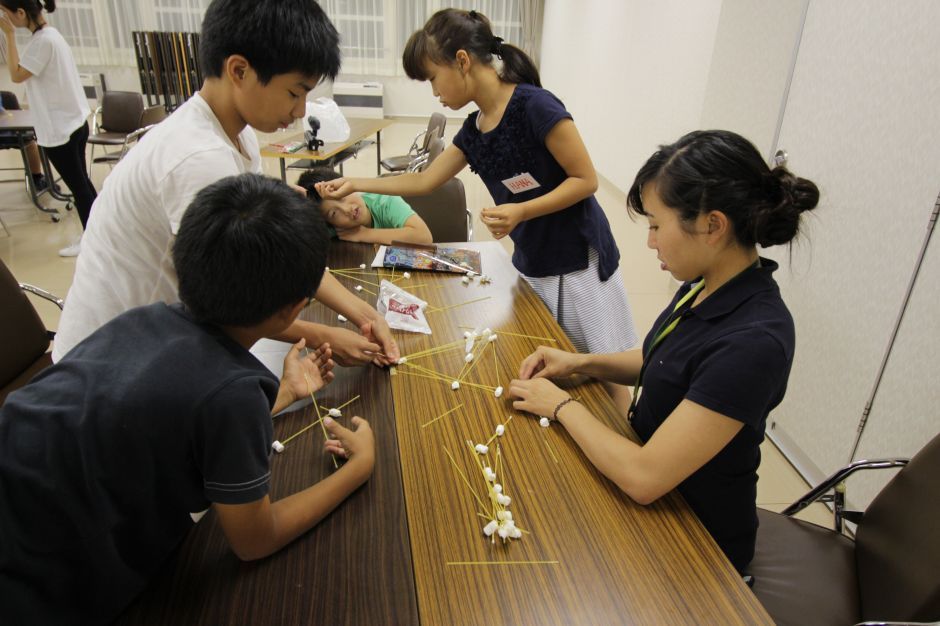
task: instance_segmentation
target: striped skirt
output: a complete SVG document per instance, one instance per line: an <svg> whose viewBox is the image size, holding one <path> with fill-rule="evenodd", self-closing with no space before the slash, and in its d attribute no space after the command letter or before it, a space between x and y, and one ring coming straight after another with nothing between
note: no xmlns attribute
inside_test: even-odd
<svg viewBox="0 0 940 626"><path fill-rule="evenodd" d="M606 281L601 281L598 272L598 255L594 248L589 248L589 266L585 269L561 275L535 278L522 275L523 277L549 309L577 350L582 353L608 353L626 351L636 346L639 342L619 267Z"/></svg>

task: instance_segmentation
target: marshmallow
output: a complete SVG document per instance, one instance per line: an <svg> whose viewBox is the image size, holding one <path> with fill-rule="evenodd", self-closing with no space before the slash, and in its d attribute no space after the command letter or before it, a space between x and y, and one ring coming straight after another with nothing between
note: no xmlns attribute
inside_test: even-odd
<svg viewBox="0 0 940 626"><path fill-rule="evenodd" d="M468 278L472 278L477 274L472 270L467 270L466 275Z"/></svg>
<svg viewBox="0 0 940 626"><path fill-rule="evenodd" d="M411 274L408 272L404 272L403 275L404 278L407 279L411 277Z"/></svg>
<svg viewBox="0 0 940 626"><path fill-rule="evenodd" d="M479 333L485 337L488 337L493 334L493 331L488 328L485 328Z"/></svg>
<svg viewBox="0 0 940 626"><path fill-rule="evenodd" d="M463 334L464 338L468 339L472 337L472 335L470 331L463 331L465 332Z"/></svg>
<svg viewBox="0 0 940 626"><path fill-rule="evenodd" d="M367 267L365 263L360 264L360 269L366 269L366 267Z"/></svg>
<svg viewBox="0 0 940 626"><path fill-rule="evenodd" d="M539 421L540 426L544 428L548 428L550 425L550 420L546 417L541 417Z"/></svg>
<svg viewBox="0 0 940 626"><path fill-rule="evenodd" d="M459 389L460 385L459 381L455 380L451 382L451 388L452 390L456 390Z"/></svg>
<svg viewBox="0 0 940 626"><path fill-rule="evenodd" d="M330 417L337 418L342 416L341 410L336 408L333 408L329 409L328 414Z"/></svg>
<svg viewBox="0 0 940 626"><path fill-rule="evenodd" d="M397 362L399 364L403 364L407 363L407 357L400 357Z"/></svg>
<svg viewBox="0 0 940 626"><path fill-rule="evenodd" d="M482 274L480 277L480 283L483 284L489 284L491 281L491 277L487 276L489 275Z"/></svg>
<svg viewBox="0 0 940 626"><path fill-rule="evenodd" d="M504 390L502 386L498 386L495 390L493 395L497 398L498 398L502 396ZM497 432L499 432L499 428L498 426Z"/></svg>
<svg viewBox="0 0 940 626"><path fill-rule="evenodd" d="M487 466L483 471L485 477L488 482L492 482L496 479L496 475L491 468Z"/></svg>
<svg viewBox="0 0 940 626"><path fill-rule="evenodd" d="M502 493L503 489L502 485L498 483L495 483L493 487L493 491L498 494Z"/></svg>
<svg viewBox="0 0 940 626"><path fill-rule="evenodd" d="M510 533L509 529L508 529L504 527L499 527L497 531L498 536L503 539L505 539L509 537Z"/></svg>
<svg viewBox="0 0 940 626"><path fill-rule="evenodd" d="M488 337L488 342L492 342L496 341L497 338L497 334L495 332Z"/></svg>
<svg viewBox="0 0 940 626"><path fill-rule="evenodd" d="M503 519L511 521L513 520L513 516L512 512L508 510L501 511L502 515L503 513Z"/></svg>
<svg viewBox="0 0 940 626"><path fill-rule="evenodd" d="M502 424L498 424L496 427L495 432L498 437L502 437L504 434L505 430L505 426Z"/></svg>
<svg viewBox="0 0 940 626"><path fill-rule="evenodd" d="M503 520L511 519L511 512L507 510L502 510L504 511L498 511L497 514L497 518L502 521Z"/></svg>
<svg viewBox="0 0 940 626"><path fill-rule="evenodd" d="M364 290L363 289L362 285L357 285L356 284L355 289L357 292Z"/></svg>
<svg viewBox="0 0 940 626"><path fill-rule="evenodd" d="M489 449L487 445L483 444L477 444L474 448L477 453L483 455L487 454Z"/></svg>
<svg viewBox="0 0 940 626"><path fill-rule="evenodd" d="M462 279L462 282L465 284L469 284L470 282L470 278L466 276L465 275Z"/></svg>
<svg viewBox="0 0 940 626"><path fill-rule="evenodd" d="M503 506L508 506L511 502L511 498L507 495L501 493L497 495L496 499L499 504Z"/></svg>
<svg viewBox="0 0 940 626"><path fill-rule="evenodd" d="M510 536L512 538L517 539L521 538L522 534L521 530L518 528L514 527L511 529Z"/></svg>
<svg viewBox="0 0 940 626"><path fill-rule="evenodd" d="M275 440L272 444L272 449L277 453L282 453L285 448L285 447L279 440Z"/></svg>
<svg viewBox="0 0 940 626"><path fill-rule="evenodd" d="M465 357L465 362L468 363L472 362L474 357L472 352L468 352Z"/></svg>
<svg viewBox="0 0 940 626"><path fill-rule="evenodd" d="M337 318L339 322L344 323L348 321L346 317L341 314L338 314Z"/></svg>
<svg viewBox="0 0 940 626"><path fill-rule="evenodd" d="M498 522L495 520L491 520L488 524L483 527L483 533L488 537L492 536L497 530L498 526Z"/></svg>

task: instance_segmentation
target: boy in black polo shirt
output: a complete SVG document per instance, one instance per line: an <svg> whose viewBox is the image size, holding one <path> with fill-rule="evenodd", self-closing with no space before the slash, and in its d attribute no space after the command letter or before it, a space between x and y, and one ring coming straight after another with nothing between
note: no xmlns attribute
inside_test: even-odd
<svg viewBox="0 0 940 626"><path fill-rule="evenodd" d="M269 499L269 457L273 436L271 414L323 387L333 376L328 344L301 359L302 340L288 354L280 382L247 351L255 341L290 326L317 288L324 271L328 238L322 217L309 209L305 199L281 182L250 173L226 178L202 190L187 209L173 251L182 305L153 304L123 313L79 344L64 358L7 399L0 412L0 624L110 623L142 588L211 504L234 552L245 561L268 556L308 530L371 475L375 448L369 424L354 416L351 431L328 419L325 427L338 439L329 443L329 450L350 458L337 472L314 486L273 503Z"/></svg>

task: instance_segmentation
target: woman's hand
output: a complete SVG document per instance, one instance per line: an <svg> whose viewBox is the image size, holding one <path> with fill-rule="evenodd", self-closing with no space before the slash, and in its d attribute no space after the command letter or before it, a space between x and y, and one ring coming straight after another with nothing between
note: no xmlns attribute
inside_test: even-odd
<svg viewBox="0 0 940 626"><path fill-rule="evenodd" d="M334 379L333 369L334 363L331 358L332 352L329 344L323 344L303 357L300 352L306 345L306 339L302 339L291 347L285 358L281 383L281 388L287 395L286 400L288 405L298 400L312 395Z"/></svg>
<svg viewBox="0 0 940 626"><path fill-rule="evenodd" d="M535 378L558 378L576 374L581 355L544 346L540 346L522 362L519 372L519 378L524 380Z"/></svg>
<svg viewBox="0 0 940 626"><path fill-rule="evenodd" d="M534 415L552 418L555 408L562 402L570 398L570 394L559 388L552 382L544 378L537 378L528 380L513 379L510 383L508 396L520 399L513 402L513 407L518 410L528 412Z"/></svg>
<svg viewBox="0 0 940 626"><path fill-rule="evenodd" d="M520 205L513 203L507 203L496 207L483 209L481 213L481 221L489 230L495 239L501 239L510 233L518 224L526 219L524 211Z"/></svg>

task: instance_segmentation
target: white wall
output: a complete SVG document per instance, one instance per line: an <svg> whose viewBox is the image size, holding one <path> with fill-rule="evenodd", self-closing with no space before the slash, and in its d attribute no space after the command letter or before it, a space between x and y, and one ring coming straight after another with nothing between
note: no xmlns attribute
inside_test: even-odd
<svg viewBox="0 0 940 626"><path fill-rule="evenodd" d="M628 189L637 170L660 144L676 140L684 133L699 127L722 0L644 2L639 0L587 0L577 3L564 0L546 0L541 57L541 73L544 86L560 97L572 114L598 172L623 190Z"/></svg>
<svg viewBox="0 0 940 626"><path fill-rule="evenodd" d="M751 140L766 158L770 159L775 134L782 107L795 50L800 34L804 9L809 0L781 2L777 0L749 0L745 2L724 2L722 6L701 118L701 127L734 131Z"/></svg>

